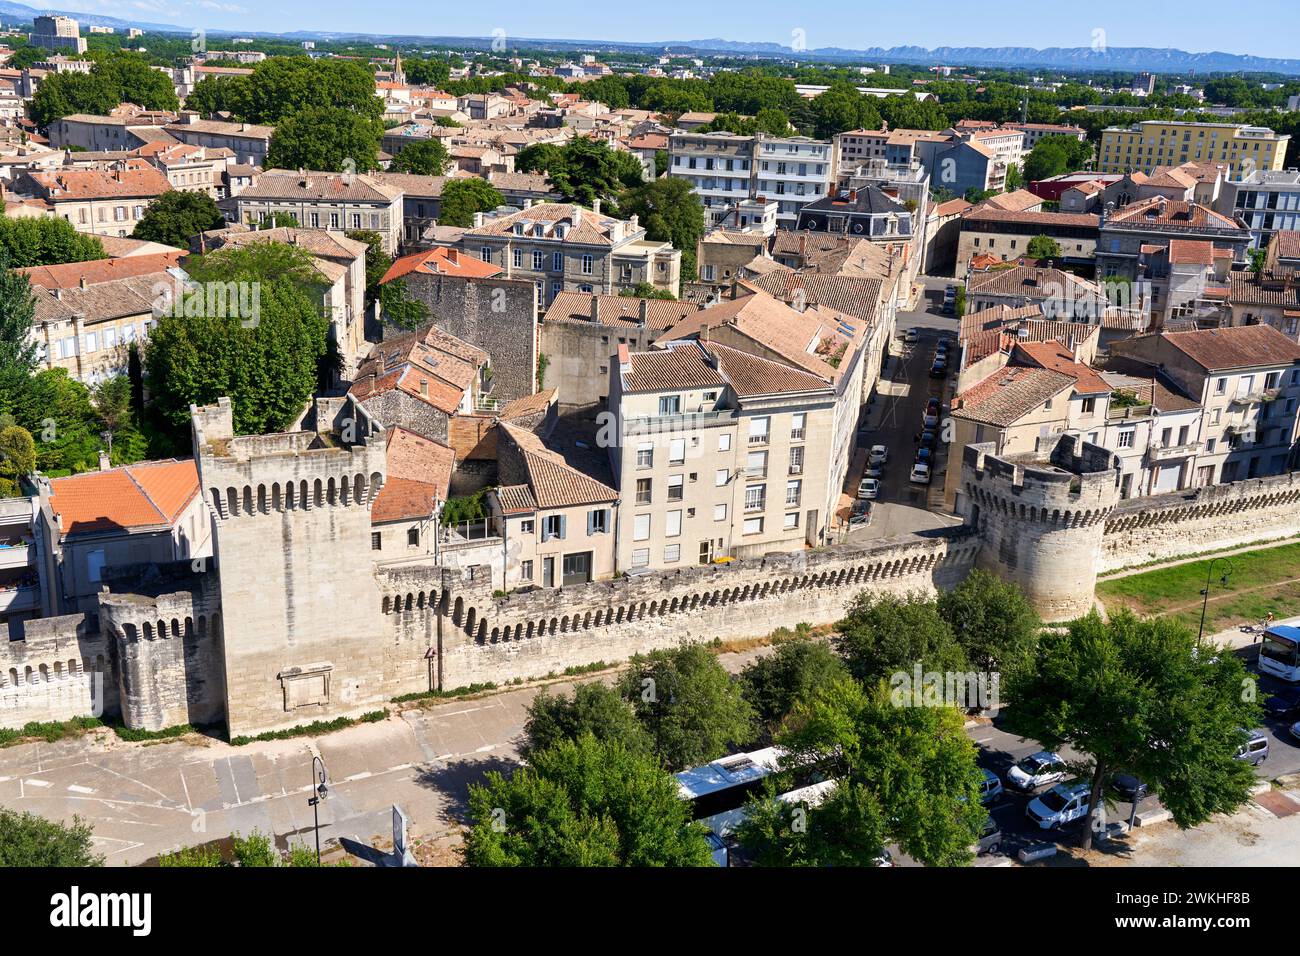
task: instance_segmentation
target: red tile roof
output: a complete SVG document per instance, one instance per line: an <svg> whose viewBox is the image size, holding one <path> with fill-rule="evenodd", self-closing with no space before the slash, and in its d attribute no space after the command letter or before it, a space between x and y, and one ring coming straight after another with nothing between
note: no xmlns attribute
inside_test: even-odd
<svg viewBox="0 0 1300 956"><path fill-rule="evenodd" d="M108 470L52 479L50 504L63 534L76 534L170 526L199 492L198 472L193 459L146 462Z"/></svg>
<svg viewBox="0 0 1300 956"><path fill-rule="evenodd" d="M471 255L449 247L439 247L401 257L395 260L379 282L383 284L413 273L456 276L470 278L485 278L497 275L501 272L500 268Z"/></svg>

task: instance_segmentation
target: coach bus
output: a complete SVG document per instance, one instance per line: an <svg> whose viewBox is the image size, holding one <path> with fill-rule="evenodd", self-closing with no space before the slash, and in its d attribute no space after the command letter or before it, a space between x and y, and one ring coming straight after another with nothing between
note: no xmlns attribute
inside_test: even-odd
<svg viewBox="0 0 1300 956"><path fill-rule="evenodd" d="M1296 618L1292 623L1271 625L1265 630L1259 653L1258 665L1261 672L1269 674L1288 682L1300 682L1300 627L1295 626L1300 620Z"/></svg>

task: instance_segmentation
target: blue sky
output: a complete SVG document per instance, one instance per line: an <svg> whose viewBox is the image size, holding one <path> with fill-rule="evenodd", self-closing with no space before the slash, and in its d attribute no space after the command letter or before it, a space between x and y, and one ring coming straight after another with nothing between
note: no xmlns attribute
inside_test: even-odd
<svg viewBox="0 0 1300 956"><path fill-rule="evenodd" d="M1240 6L1218 0L1109 0L990 3L986 0L809 0L794 5L787 0L704 2L697 0L650 0L646 2L593 3L589 0L554 0L509 4L419 3L384 0L345 3L331 0L68 0L51 4L57 8L208 29L288 32L298 30L486 36L499 27L509 36L653 41L712 38L790 43L795 30L803 30L808 47L975 46L1089 47L1099 28L1110 46L1172 47L1195 52L1215 51L1276 57L1300 57L1300 27L1295 0L1254 0Z"/></svg>

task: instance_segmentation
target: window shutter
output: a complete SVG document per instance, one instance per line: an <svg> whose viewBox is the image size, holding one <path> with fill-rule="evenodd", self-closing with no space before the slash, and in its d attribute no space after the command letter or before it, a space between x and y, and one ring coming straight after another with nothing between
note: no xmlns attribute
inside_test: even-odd
<svg viewBox="0 0 1300 956"><path fill-rule="evenodd" d="M559 522L559 532L558 536L562 541L566 536L566 532L567 516L561 515Z"/></svg>
<svg viewBox="0 0 1300 956"><path fill-rule="evenodd" d="M597 512L593 511L589 511L587 517L587 531L588 537L595 533L595 517Z"/></svg>
<svg viewBox="0 0 1300 956"><path fill-rule="evenodd" d="M604 513L603 531L608 533L612 525L612 509L604 509L603 515Z"/></svg>

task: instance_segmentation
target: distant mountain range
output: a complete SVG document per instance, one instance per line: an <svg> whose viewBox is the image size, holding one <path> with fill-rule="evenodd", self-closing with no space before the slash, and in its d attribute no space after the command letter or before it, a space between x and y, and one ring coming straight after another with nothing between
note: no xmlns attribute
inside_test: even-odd
<svg viewBox="0 0 1300 956"><path fill-rule="evenodd" d="M915 46L857 49L830 47L799 51L776 43L731 41L719 38L682 41L636 42L508 37L509 47L559 51L610 51L714 54L721 53L782 59L984 67L1014 69L1038 69L1068 72L1101 71L1196 74L1251 72L1300 76L1300 59L1269 58L1221 52L1191 53L1177 49L1142 47L1085 47L1037 49L1026 47L942 47L931 49ZM209 36L246 36L292 40L315 40L404 43L438 48L489 49L493 38L384 34L370 34L304 30L280 33L209 30ZM22 4L0 0L0 19L30 21L34 16L46 13L62 13L88 25L111 26L119 30L131 26L155 32L189 34L189 27L123 19L81 12L41 10Z"/></svg>

